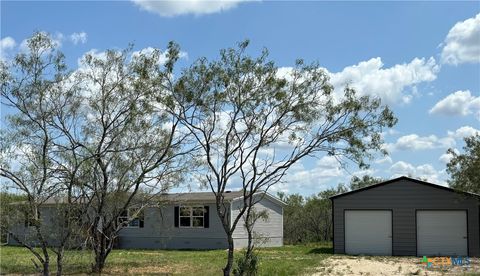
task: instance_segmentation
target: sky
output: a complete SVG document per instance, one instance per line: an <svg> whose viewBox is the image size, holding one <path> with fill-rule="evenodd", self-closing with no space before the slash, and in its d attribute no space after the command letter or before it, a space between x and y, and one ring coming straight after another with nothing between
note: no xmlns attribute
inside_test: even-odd
<svg viewBox="0 0 480 276"><path fill-rule="evenodd" d="M45 31L58 41L70 67L75 68L83 54L93 50L100 52L109 49L123 49L133 42L137 51L151 46L164 49L169 41L173 40L180 44L183 54L180 65L187 65L200 57L217 58L220 49L235 46L237 42L247 39L251 41L250 53L255 56L264 46L270 50L270 57L280 67L290 68L298 57L310 62L316 61L329 72L332 83L338 90L348 83L360 93L379 97L392 108L399 121L395 127L384 132L385 147L390 153L388 157L377 156L370 161L370 170L360 170L352 164L345 168L340 167L335 159L321 155L304 160L292 167L285 179L271 190L311 195L341 183L348 183L352 176L370 175L387 179L404 175L421 178L440 185L447 185L448 175L445 170L450 157L446 152L449 147L462 152L463 139L480 131L480 1L430 2L405 2L237 1L157 1L135 0L131 1L1 1L0 58L8 60L23 47L21 43L35 31Z"/></svg>

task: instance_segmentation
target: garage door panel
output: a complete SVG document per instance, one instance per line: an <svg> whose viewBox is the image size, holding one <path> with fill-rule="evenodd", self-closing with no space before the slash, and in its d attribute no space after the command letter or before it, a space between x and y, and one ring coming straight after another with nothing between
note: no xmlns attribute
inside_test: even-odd
<svg viewBox="0 0 480 276"><path fill-rule="evenodd" d="M457 255L464 256L468 255L467 224L467 212L463 210L454 211L434 210L428 211L417 211L417 254L421 256L425 255L434 256L444 256Z"/></svg>
<svg viewBox="0 0 480 276"><path fill-rule="evenodd" d="M349 254L384 255L392 255L392 212L389 210L345 210L345 252Z"/></svg>

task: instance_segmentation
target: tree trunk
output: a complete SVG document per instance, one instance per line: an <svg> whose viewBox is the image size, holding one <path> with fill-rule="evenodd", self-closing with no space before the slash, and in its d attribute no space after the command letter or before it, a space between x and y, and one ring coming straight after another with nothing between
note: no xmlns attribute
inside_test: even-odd
<svg viewBox="0 0 480 276"><path fill-rule="evenodd" d="M46 243L43 240L43 236L39 236L39 237L42 242L42 251L44 256L44 260L42 263L43 268L41 269L43 270L42 272L44 276L46 276L50 275L50 268L49 266L50 262L50 258L48 252ZM38 232L39 234L39 229Z"/></svg>
<svg viewBox="0 0 480 276"><path fill-rule="evenodd" d="M103 233L97 233L96 240L94 243L95 262L92 266L92 272L95 273L101 274L105 266L106 260L108 256L112 250L114 246L113 240L116 239L112 235L102 234L105 233L110 233L109 229L103 229Z"/></svg>
<svg viewBox="0 0 480 276"><path fill-rule="evenodd" d="M224 276L229 276L233 265L234 257L234 243L232 235L232 233L228 233L227 235L228 243L228 252L227 263L225 267L223 268Z"/></svg>
<svg viewBox="0 0 480 276"><path fill-rule="evenodd" d="M50 274L49 265L49 261L47 260L42 263L43 269L42 274L45 276L49 276Z"/></svg>
<svg viewBox="0 0 480 276"><path fill-rule="evenodd" d="M94 273L101 274L105 265L105 261L107 257L107 255L103 252L95 252L96 256L95 257L95 263L92 268L92 272Z"/></svg>
<svg viewBox="0 0 480 276"><path fill-rule="evenodd" d="M92 267L92 272L95 273L101 274L104 267L106 258L107 258L106 247L106 240L102 233L97 233L96 236L97 238L94 245L95 261L95 262Z"/></svg>
<svg viewBox="0 0 480 276"><path fill-rule="evenodd" d="M248 261L251 259L253 251L253 237L252 230L254 230L249 227L251 226L247 227L248 239L247 249L245 255L245 260Z"/></svg>
<svg viewBox="0 0 480 276"><path fill-rule="evenodd" d="M245 226L247 233L248 242L247 245L247 249L245 253L245 261L249 262L252 256L253 250L253 224L250 217L251 215L251 208L250 206L247 210L247 213L245 222Z"/></svg>
<svg viewBox="0 0 480 276"><path fill-rule="evenodd" d="M57 271L56 275L58 276L62 275L63 271L63 248L61 248L58 250L57 257Z"/></svg>

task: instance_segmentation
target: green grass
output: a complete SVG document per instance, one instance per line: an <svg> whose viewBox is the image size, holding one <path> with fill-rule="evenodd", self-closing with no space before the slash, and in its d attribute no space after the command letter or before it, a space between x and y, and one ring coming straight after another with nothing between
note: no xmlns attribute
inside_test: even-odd
<svg viewBox="0 0 480 276"><path fill-rule="evenodd" d="M220 250L122 250L113 250L107 260L105 272L109 274L156 274L191 275L220 275L226 260L226 250ZM274 248L257 249L260 259L260 275L302 275L319 266L323 260L332 254L331 244L290 245ZM27 249L21 247L3 246L0 249L0 274L30 274L35 273L33 264L31 260L33 256ZM73 274L88 273L94 255L89 251L67 251L64 269L65 274ZM56 269L55 255L51 254L51 269L53 273ZM241 253L236 251L237 256Z"/></svg>

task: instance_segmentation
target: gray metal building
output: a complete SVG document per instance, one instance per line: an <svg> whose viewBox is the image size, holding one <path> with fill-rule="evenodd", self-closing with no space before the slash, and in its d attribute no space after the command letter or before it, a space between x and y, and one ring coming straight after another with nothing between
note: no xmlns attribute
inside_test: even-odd
<svg viewBox="0 0 480 276"><path fill-rule="evenodd" d="M480 256L479 224L480 218L480 196L470 193L456 191L450 188L406 177L402 177L331 197L333 212L333 234L334 254L349 254L413 256Z"/></svg>

